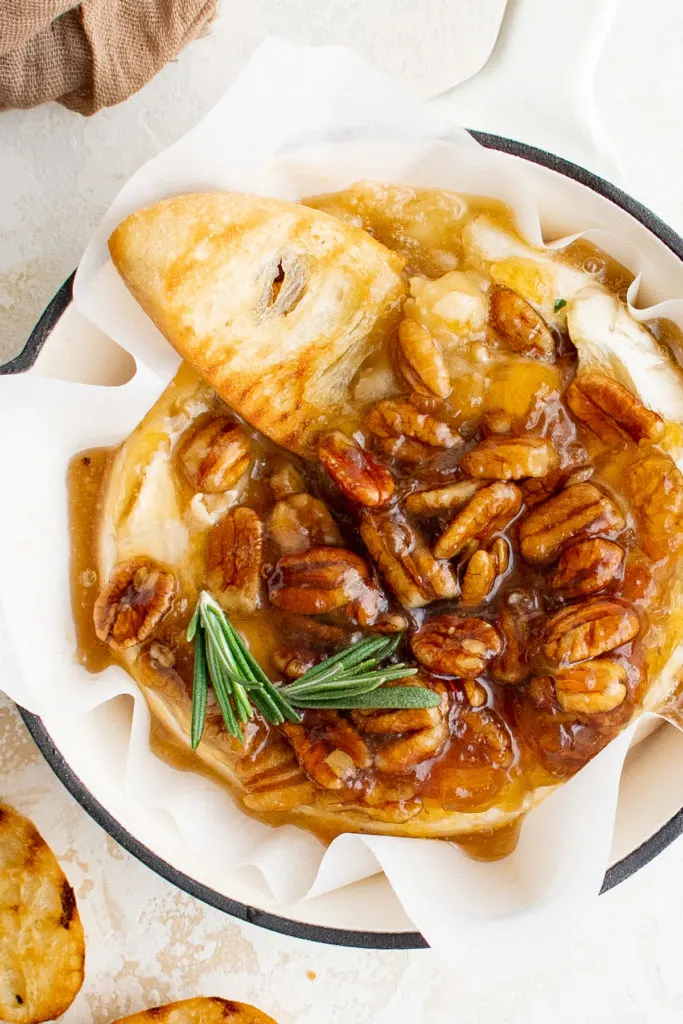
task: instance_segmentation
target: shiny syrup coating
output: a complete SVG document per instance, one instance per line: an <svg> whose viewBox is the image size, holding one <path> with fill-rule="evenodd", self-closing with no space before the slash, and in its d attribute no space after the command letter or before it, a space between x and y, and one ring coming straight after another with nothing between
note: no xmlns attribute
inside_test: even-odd
<svg viewBox="0 0 683 1024"><path fill-rule="evenodd" d="M280 730L257 722L259 750L271 744L301 770L291 792L330 809L354 805L395 826L438 811L481 812L493 806L514 812L534 788L567 779L617 734L637 708L654 667L645 652L667 620L662 600L675 559L658 558L652 529L643 531L625 482L633 470L668 493L682 487L678 470L645 442L609 444L571 411L565 396L577 373L577 355L561 323L544 326L543 345L522 346L517 328L526 323L538 338L538 318L513 303L507 320L492 324L487 300L498 285L469 263L458 229L482 212L510 229L509 213L498 203L418 191L358 189L312 201L313 205L358 223L408 258L408 273L419 277L406 316L422 316L423 332L445 331L433 344L412 327L400 341L393 337L361 367L355 387L356 406L337 427L350 441L324 442L322 462L303 463L244 427L251 444L249 478L239 499L262 523L257 567L264 584L258 609L233 602L228 612L273 680L291 678L366 633L406 627L396 658L418 665L421 673L411 682L437 690L442 703L430 712L305 712L303 726ZM73 544L72 593L82 661L95 672L107 661L107 650L91 628L92 604L104 582L94 578L97 476L106 473L106 452L76 455L69 474ZM142 653L154 672L175 672L190 694L192 657L183 635L189 612L177 604ZM580 241L564 254L568 263L591 271L610 290L623 295L629 275L601 253ZM517 826L512 822L494 833L466 835L462 844L473 856L502 856L516 843ZM271 822L297 821L296 807L255 787L244 809ZM187 437L231 413L218 398L188 430ZM193 760L157 733L157 747L165 757L190 768ZM585 663L593 650L611 666L576 672L569 658L579 650ZM559 643L552 624L573 607L571 643ZM675 503L665 524L674 554L680 545L680 517ZM193 495L192 482L178 469L178 487L189 503ZM438 324L444 301L455 309L447 329ZM513 345L505 341L506 323L519 313ZM249 541L242 542L240 571L249 572ZM654 330L660 338L672 329L659 323ZM344 448L354 456L344 471ZM162 666L167 649L173 667ZM336 833L327 823L324 838Z"/></svg>

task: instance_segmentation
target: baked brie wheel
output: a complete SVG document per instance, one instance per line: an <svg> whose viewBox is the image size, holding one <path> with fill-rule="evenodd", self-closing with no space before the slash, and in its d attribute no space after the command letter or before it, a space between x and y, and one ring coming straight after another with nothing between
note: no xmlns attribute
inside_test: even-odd
<svg viewBox="0 0 683 1024"><path fill-rule="evenodd" d="M186 362L139 426L108 459L89 559L99 583L84 648L96 641L136 679L158 723L189 749L196 652L186 630L201 593L207 591L279 692L365 636L394 636L389 663L411 667L410 686L430 692L424 706L390 706L400 669L378 691L378 703L301 706L294 719L277 725L257 711L234 736L226 727L225 708L209 686L203 735L194 755L224 781L246 812L273 823L293 822L328 838L347 831L454 838L484 856L507 852L523 813L584 765L643 708L660 707L675 687L682 627L680 560L683 524L681 457L683 380L667 344L675 340L673 324L636 322L623 300L628 272L583 241L554 252L530 248L518 235L508 210L494 201L427 190L365 183L297 205L242 195L180 196L133 215L114 232L110 250L124 281Z"/></svg>

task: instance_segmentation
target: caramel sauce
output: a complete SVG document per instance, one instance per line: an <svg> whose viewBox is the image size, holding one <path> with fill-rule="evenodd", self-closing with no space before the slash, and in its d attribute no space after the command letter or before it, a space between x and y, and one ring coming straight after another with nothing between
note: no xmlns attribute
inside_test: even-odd
<svg viewBox="0 0 683 1024"><path fill-rule="evenodd" d="M557 357L554 363L507 355L481 364L475 356L456 354L450 372L457 385L440 414L462 433L471 448L482 436L479 423L486 416L506 417L510 432L531 430L550 439L567 467L585 450L594 468L593 481L626 511L627 523L618 540L628 550L624 568L606 591L635 602L644 620L640 636L616 652L629 664L628 695L618 708L588 719L558 711L532 692L529 681L506 686L485 673L486 704L476 721L490 721L507 736L503 754L472 729L461 680L451 680L450 739L437 754L402 773L383 773L395 791L389 803L409 834L413 807L428 818L448 811L479 814L494 806L502 812L525 808L531 791L566 779L609 742L636 710L650 673L661 667L656 652L646 664L643 647L666 654L652 639L666 634L668 608L660 601L676 568L673 560L654 561L643 551L626 484L642 450L639 446L608 448L566 410L562 395L576 372L576 354L566 334L556 329ZM407 271L435 281L452 270L472 270L460 240L462 222L482 212L508 232L516 231L510 212L504 204L476 197L442 199L442 194L417 190L407 202L403 190L382 206L370 189L309 199L311 205L358 224L408 259ZM92 614L99 587L96 546L102 506L101 496L112 454L103 448L75 455L68 470L72 542L72 598L80 661L94 673L116 660L94 633ZM273 657L279 643L314 649L318 658L330 655L360 633L340 612L327 616L321 623L286 615L266 603L259 611L229 616L271 678L281 677ZM547 617L561 606L549 584L550 567L531 565L521 558L515 529L504 531L511 548L511 567L499 589L483 608L463 611L455 600L406 613L392 597L390 609L407 615L411 635L427 616L445 611L480 616L494 623L512 594L524 595L528 650L538 652ZM196 401L194 371L183 366L164 397L165 416L141 436L140 465L158 448L168 453L180 517L187 519L195 493L177 463L177 437L228 410L213 393ZM191 540L191 570L184 575L184 591L154 637L175 652L174 674L189 703L192 678L192 653L183 635L205 569L207 529L197 529ZM318 792L316 800L330 812L319 821L292 811L273 809L263 813L238 801L246 812L272 825L302 824L327 843L350 825L334 823L334 810L362 803L382 774L370 769L343 792ZM335 425L349 434L362 431L365 411L386 395L382 384L394 374L390 343L378 347L360 371L356 403ZM318 465L305 464L288 455L304 477L309 493L323 500L334 516L346 548L368 557L359 536L357 514ZM275 502L266 480L283 453L273 444L245 425L252 440L253 464L240 500L267 520ZM438 486L457 477L457 457L445 452L424 464L410 465L383 455L396 483L399 500L418 488ZM631 279L627 270L582 239L562 253L567 262L594 275L606 288L623 297ZM522 815L495 828L485 827L454 838L470 856L494 860L515 849ZM149 741L157 755L180 770L198 771L219 782L226 782L155 719ZM427 543L432 543L454 515L452 511L418 522ZM255 749L244 760L257 758L266 746L286 743L277 730L263 725ZM661 322L651 326L655 337L670 344L680 340L672 324ZM263 561L266 578L279 557L271 537L266 537ZM119 521L128 517L144 484L144 473L130 490ZM326 732L317 712L305 712L305 723L312 736ZM385 747L385 737L363 736L373 757ZM396 658L415 661L405 639ZM382 831L375 821L367 829Z"/></svg>
<svg viewBox="0 0 683 1024"><path fill-rule="evenodd" d="M523 821L522 815L513 821L496 829L490 829L479 832L475 832L458 838L457 845L469 856L476 860L487 861L502 859L514 851L518 843Z"/></svg>
<svg viewBox="0 0 683 1024"><path fill-rule="evenodd" d="M93 623L93 608L101 586L97 565L97 537L101 512L100 495L112 452L106 448L94 448L79 453L73 457L69 465L67 478L71 543L71 555L70 576L72 609L76 631L78 660L91 673L99 672L113 662L111 647L96 636Z"/></svg>
<svg viewBox="0 0 683 1024"><path fill-rule="evenodd" d="M627 289L634 280L634 275L624 266L607 254L585 239L581 238L574 241L562 250L564 260L570 265L589 274L625 302Z"/></svg>

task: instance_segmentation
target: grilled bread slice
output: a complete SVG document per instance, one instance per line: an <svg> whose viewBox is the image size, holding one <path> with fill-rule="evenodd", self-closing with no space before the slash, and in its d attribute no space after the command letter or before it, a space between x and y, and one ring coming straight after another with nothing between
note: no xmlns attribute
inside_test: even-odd
<svg viewBox="0 0 683 1024"><path fill-rule="evenodd" d="M363 231L316 210L280 200L236 193L184 194L131 214L112 234L109 244L113 262L134 296L174 348L187 360L234 410L263 433L285 447L306 454L319 431L329 424L343 422L353 376L396 319L406 292L402 259Z"/></svg>
<svg viewBox="0 0 683 1024"><path fill-rule="evenodd" d="M146 1010L118 1020L112 1024L277 1024L273 1019L251 1005L215 997L195 997Z"/></svg>
<svg viewBox="0 0 683 1024"><path fill-rule="evenodd" d="M35 1024L62 1016L73 1002L83 983L85 949L84 934L73 891L54 855L31 821L0 801L0 1019L8 1024Z"/></svg>

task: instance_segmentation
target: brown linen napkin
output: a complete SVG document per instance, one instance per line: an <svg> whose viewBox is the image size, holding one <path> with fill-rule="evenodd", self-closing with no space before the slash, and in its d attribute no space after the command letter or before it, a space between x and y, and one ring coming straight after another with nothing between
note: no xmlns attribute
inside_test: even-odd
<svg viewBox="0 0 683 1024"><path fill-rule="evenodd" d="M55 99L74 111L89 115L123 100L139 89L189 42L204 30L215 14L217 0L81 0L0 0L0 110L31 107Z"/></svg>

